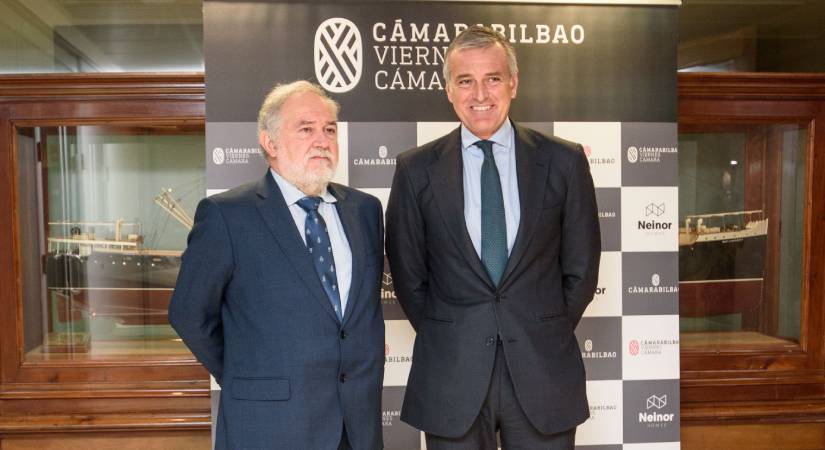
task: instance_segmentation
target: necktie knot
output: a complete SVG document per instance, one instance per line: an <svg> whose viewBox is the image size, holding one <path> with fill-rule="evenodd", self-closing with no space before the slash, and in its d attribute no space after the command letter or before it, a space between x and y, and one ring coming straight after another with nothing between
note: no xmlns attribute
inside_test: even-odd
<svg viewBox="0 0 825 450"><path fill-rule="evenodd" d="M321 197L311 196L302 198L296 202L301 208L307 212L309 212L317 210L322 200Z"/></svg>
<svg viewBox="0 0 825 450"><path fill-rule="evenodd" d="M492 152L493 148L493 141L485 140L480 140L474 144L482 150L485 158L492 158L493 156Z"/></svg>

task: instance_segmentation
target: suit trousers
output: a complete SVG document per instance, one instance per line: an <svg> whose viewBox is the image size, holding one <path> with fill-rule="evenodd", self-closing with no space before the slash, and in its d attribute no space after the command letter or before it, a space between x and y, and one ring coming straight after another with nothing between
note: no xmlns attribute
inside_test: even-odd
<svg viewBox="0 0 825 450"><path fill-rule="evenodd" d="M576 428L549 435L543 434L532 426L518 402L507 365L503 349L499 340L491 381L486 398L478 416L466 434L457 438L449 438L426 433L427 450L497 450L497 431L500 435L502 450L574 450Z"/></svg>
<svg viewBox="0 0 825 450"><path fill-rule="evenodd" d="M338 450L352 450L352 448L349 442L346 430L346 428L344 425L342 432L341 440L339 445Z"/></svg>

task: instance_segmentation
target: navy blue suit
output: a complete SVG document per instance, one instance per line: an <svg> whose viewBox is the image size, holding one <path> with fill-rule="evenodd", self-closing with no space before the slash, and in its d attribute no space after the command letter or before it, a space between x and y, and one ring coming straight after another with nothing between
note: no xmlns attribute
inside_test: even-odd
<svg viewBox="0 0 825 450"><path fill-rule="evenodd" d="M533 428L546 435L567 431L585 421L589 415L584 367L574 331L596 288L601 247L595 192L587 160L581 146L513 124L521 216L515 243L499 285L493 284L473 246L465 224L460 129L399 156L387 211L387 251L398 300L417 333L401 419L433 435L454 438L464 435L478 417L491 383L499 339L519 404Z"/></svg>
<svg viewBox="0 0 825 450"><path fill-rule="evenodd" d="M383 449L380 410L384 357L384 325L380 301L380 281L383 265L383 229L381 204L376 198L336 183L329 186L352 252L352 279L348 305L340 324L319 280L307 250L274 178L268 172L262 179L200 201L169 312L170 322L196 357L218 381L222 387L215 448L219 450L266 449L338 449L344 423L353 449Z"/></svg>

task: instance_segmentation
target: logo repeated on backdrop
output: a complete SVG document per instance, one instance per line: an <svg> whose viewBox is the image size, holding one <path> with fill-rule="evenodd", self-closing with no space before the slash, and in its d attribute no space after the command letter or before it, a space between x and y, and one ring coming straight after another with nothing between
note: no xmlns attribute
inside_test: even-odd
<svg viewBox="0 0 825 450"><path fill-rule="evenodd" d="M621 159L622 182L623 186L677 186L678 180L677 127L672 123L622 123L621 130L621 147L625 157Z"/></svg>
<svg viewBox="0 0 825 450"><path fill-rule="evenodd" d="M585 317L609 316L620 316L622 312L622 296L621 292L622 282L622 261L620 252L601 252L599 276L595 295L593 300L588 306L584 314Z"/></svg>
<svg viewBox="0 0 825 450"><path fill-rule="evenodd" d="M576 449L579 450L583 448L590 449L613 448L608 445L622 443L623 424L622 401L622 380L606 380L604 381L587 381L587 394L590 413L588 420L578 427L576 435Z"/></svg>
<svg viewBox="0 0 825 450"><path fill-rule="evenodd" d="M588 380L608 380L621 378L621 319L617 317L587 317L581 319L575 331L581 352L581 356L584 361Z"/></svg>
<svg viewBox="0 0 825 450"><path fill-rule="evenodd" d="M405 390L405 386L395 386L391 387L384 387L382 395L382 423L384 442L385 448L390 449L407 450L420 449L421 433L416 429L405 423L400 420L401 409Z"/></svg>
<svg viewBox="0 0 825 450"><path fill-rule="evenodd" d="M218 123L208 122L206 126L207 130L206 139L206 165L207 177L211 180L209 188L230 188L250 180L260 177L264 174L267 163L261 152L257 137L257 125L253 123Z"/></svg>
<svg viewBox="0 0 825 450"><path fill-rule="evenodd" d="M395 170L396 157L404 151L416 146L416 127L414 123L398 122L376 122L372 123L349 123L349 168L350 186L358 188L390 188Z"/></svg>
<svg viewBox="0 0 825 450"><path fill-rule="evenodd" d="M678 187L622 187L621 192L622 218L622 251L669 251L674 252L678 250L678 225L677 221L678 207Z"/></svg>
<svg viewBox="0 0 825 450"><path fill-rule="evenodd" d="M624 412L624 441L629 443L638 442L671 442L679 440L679 380L647 380L645 381L624 381L624 392L623 396Z"/></svg>
<svg viewBox="0 0 825 450"><path fill-rule="evenodd" d="M601 236L602 251L617 251L621 250L621 188L596 188L596 195Z"/></svg>
<svg viewBox="0 0 825 450"><path fill-rule="evenodd" d="M554 132L556 136L582 145L590 165L591 173L596 187L617 187L621 186L620 146L621 142L621 123L617 122L554 122Z"/></svg>
<svg viewBox="0 0 825 450"><path fill-rule="evenodd" d="M626 252L622 255L623 303L623 313L628 315L641 314L678 314L679 299L678 268L672 263L679 255L667 252L633 253Z"/></svg>
<svg viewBox="0 0 825 450"><path fill-rule="evenodd" d="M402 386L406 384L412 360L412 355L415 336L415 332L407 320L387 320L385 326L385 365L384 386Z"/></svg>
<svg viewBox="0 0 825 450"><path fill-rule="evenodd" d="M671 379L679 379L679 315L654 315L622 316L622 375L625 380Z"/></svg>
<svg viewBox="0 0 825 450"><path fill-rule="evenodd" d="M361 35L356 25L348 19L335 17L325 20L316 30L314 42L314 62L316 78L323 88L334 93L342 93L352 90L358 83L362 74L363 60L363 48Z"/></svg>
<svg viewBox="0 0 825 450"><path fill-rule="evenodd" d="M524 126L582 144L596 186L603 249L597 291L575 333L588 374L587 389L591 418L578 428L577 450L678 450L664 440L678 440L678 413L666 427L646 428L678 405L679 336L673 289L677 257L678 215L676 132L675 117L674 82L657 56L630 68L614 55L616 46L601 45L621 38L629 50L656 42L657 55L668 55L672 25L678 17L675 9L610 6L635 18L658 17L662 27L633 27L584 12L595 7L495 4L440 4L433 9L405 2L370 3L368 9L327 2L242 2L230 8L219 1L205 1L204 28L208 63L207 142L205 150L208 193L214 193L261 177L267 165L258 148L255 115L264 94L273 84L313 76L342 106L339 128L340 158L335 180L379 197L385 208L398 154L442 136L460 126L445 94L441 72L444 53L452 38L471 22L491 25L514 43L525 68L511 116ZM416 336L397 301L392 277L385 262L380 288L385 324L385 369L382 422L387 450L421 449L421 433L400 421L400 411ZM677 392L658 388L638 395L632 414L623 406L624 380L670 380ZM277 45L280 63L258 64L252 78L239 78L237 67L250 67L249 56L267 45ZM635 89L652 93L641 101L629 101L624 88L631 71ZM244 21L238 17L269 17L275 21ZM554 70L554 62L564 59L567 71ZM635 257L656 259L655 268ZM633 434L633 430L650 433L647 438ZM621 123L626 118L649 123Z"/></svg>
<svg viewBox="0 0 825 450"><path fill-rule="evenodd" d="M385 255L384 262L384 266L380 289L381 289L381 302L385 321L386 320L406 320L406 316L398 302L395 291L392 276L389 268L389 264Z"/></svg>

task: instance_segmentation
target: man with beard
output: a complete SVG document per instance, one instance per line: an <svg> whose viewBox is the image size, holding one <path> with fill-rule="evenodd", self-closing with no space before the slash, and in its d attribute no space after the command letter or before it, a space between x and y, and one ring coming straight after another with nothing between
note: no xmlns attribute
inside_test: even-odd
<svg viewBox="0 0 825 450"><path fill-rule="evenodd" d="M215 449L382 449L380 401L383 372L384 326L380 301L380 281L383 265L383 229L381 204L376 198L330 181L338 161L337 122L338 105L317 86L303 80L275 87L267 96L258 115L259 142L270 167L261 179L200 201L169 312L170 324L222 387Z"/></svg>

